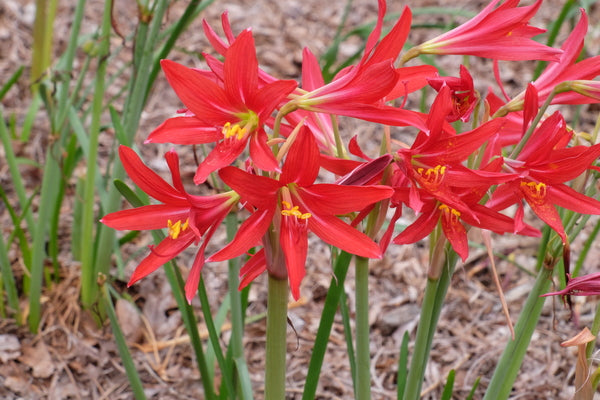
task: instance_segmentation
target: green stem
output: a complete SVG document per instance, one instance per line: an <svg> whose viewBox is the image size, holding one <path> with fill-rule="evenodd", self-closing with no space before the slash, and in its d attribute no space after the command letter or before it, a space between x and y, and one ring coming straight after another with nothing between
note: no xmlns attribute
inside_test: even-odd
<svg viewBox="0 0 600 400"><path fill-rule="evenodd" d="M483 400L495 400L508 399L514 382L518 373L529 344L542 310L545 298L539 296L549 291L553 269L542 267L539 272L535 283L526 301L518 321L515 326L515 340L510 340L504 350L495 370Z"/></svg>
<svg viewBox="0 0 600 400"><path fill-rule="evenodd" d="M243 316L241 295L238 289L239 283L239 278L240 262L239 257L228 261L228 281L231 312L232 335L230 344L233 360L239 360L244 359L243 346L242 342L243 338L244 325ZM237 214L231 213L226 218L226 229L228 241L233 239L238 229ZM239 378L243 378L248 371L237 371ZM235 365L240 365L238 361ZM238 378L238 384L241 381ZM238 389L242 388L238 385Z"/></svg>
<svg viewBox="0 0 600 400"><path fill-rule="evenodd" d="M419 322L417 330L414 348L408 375L403 400L419 400L421 388L424 377L425 369L429 356L437 324L441 313L441 309L449 286L456 262L458 258L455 252L450 250L446 250L444 266L441 269L439 279L428 278L423 300Z"/></svg>
<svg viewBox="0 0 600 400"><path fill-rule="evenodd" d="M369 272L368 263L368 258L360 257L356 257L355 289L356 293L355 305L356 311L356 400L369 400L371 396L370 389L371 382L370 371L369 318L369 304L368 281Z"/></svg>
<svg viewBox="0 0 600 400"><path fill-rule="evenodd" d="M101 33L102 40L99 45L98 54L98 65L94 97L92 105L92 118L90 126L87 166L87 176L91 177L86 181L84 192L84 198L81 241L82 283L81 291L82 297L82 303L89 308L97 299L98 289L96 282L96 269L94 253L94 227L96 223L96 219L94 207L96 190L94 178L97 172L97 163L99 136L105 86L104 79L106 74L111 24L111 7L112 1L108 0L105 4Z"/></svg>
<svg viewBox="0 0 600 400"><path fill-rule="evenodd" d="M269 275L268 286L267 319L266 346L265 387L265 400L285 400L286 361L287 304L288 296L288 284L287 280L277 279Z"/></svg>

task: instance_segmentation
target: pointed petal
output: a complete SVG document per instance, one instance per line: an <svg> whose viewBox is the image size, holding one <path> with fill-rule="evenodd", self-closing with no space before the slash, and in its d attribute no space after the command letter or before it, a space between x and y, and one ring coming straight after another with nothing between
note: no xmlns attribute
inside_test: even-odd
<svg viewBox="0 0 600 400"><path fill-rule="evenodd" d="M229 165L238 158L238 157L244 150L246 148L247 138L239 140L233 137L225 139L218 143L215 147L200 164L197 169L194 179L194 183L198 185L206 181L209 175L213 172Z"/></svg>
<svg viewBox="0 0 600 400"><path fill-rule="evenodd" d="M196 237L190 232L189 234L183 234L176 239L172 239L171 237L167 237L161 241L159 245L151 249L151 253L141 262L135 270L130 279L128 286L132 285L139 280L153 272L161 266L172 259L193 243Z"/></svg>
<svg viewBox="0 0 600 400"><path fill-rule="evenodd" d="M253 175L234 167L227 167L219 170L219 175L224 182L242 197L243 201L247 201L257 208L274 208L276 203L277 193L281 185L278 181L265 177L257 175Z"/></svg>
<svg viewBox="0 0 600 400"><path fill-rule="evenodd" d="M378 245L374 242L366 235L351 227L336 217L313 214L310 218L307 219L310 230L326 242L347 252L360 256L370 258L381 258L381 253Z"/></svg>
<svg viewBox="0 0 600 400"><path fill-rule="evenodd" d="M309 212L316 213L334 215L340 215L361 210L367 206L378 201L389 198L393 195L394 190L387 186L378 185L366 186L350 186L330 184L319 184L304 188L298 188L299 197Z"/></svg>
<svg viewBox="0 0 600 400"><path fill-rule="evenodd" d="M184 195L176 190L142 162L138 155L130 148L122 145L118 148L121 161L127 173L140 189L158 201L172 205L186 206L188 203Z"/></svg>
<svg viewBox="0 0 600 400"><path fill-rule="evenodd" d="M306 127L302 127L291 146L285 160L282 170L280 181L283 184L294 182L301 186L307 186L313 184L319 172L319 151L318 146L311 132Z"/></svg>
<svg viewBox="0 0 600 400"><path fill-rule="evenodd" d="M247 286L252 281L266 270L266 265L265 252L263 247L251 257L244 265L240 270L240 283L238 289L241 290Z"/></svg>
<svg viewBox="0 0 600 400"><path fill-rule="evenodd" d="M238 232L232 241L222 249L208 258L207 262L228 260L239 256L243 254L251 248L257 246L260 242L263 235L264 235L272 221L275 209L258 210L254 213L240 225Z"/></svg>
<svg viewBox="0 0 600 400"><path fill-rule="evenodd" d="M149 205L127 210L123 210L108 214L99 221L112 229L121 230L152 230L166 228L168 219L174 222L181 220L185 220L189 214L189 208L161 204L159 205Z"/></svg>
<svg viewBox="0 0 600 400"><path fill-rule="evenodd" d="M249 143L250 158L251 158L258 168L264 171L275 171L280 168L271 148L267 145L267 136L264 129L260 128L250 136Z"/></svg>
<svg viewBox="0 0 600 400"><path fill-rule="evenodd" d="M439 220L440 212L435 208L420 215L412 224L407 227L397 236L393 239L393 243L398 244L409 244L414 243L424 238L432 232Z"/></svg>
<svg viewBox="0 0 600 400"><path fill-rule="evenodd" d="M252 94L258 88L258 64L253 36L250 29L246 29L238 35L227 51L224 64L225 83L225 90L230 101L238 101L245 104L250 99Z"/></svg>
<svg viewBox="0 0 600 400"><path fill-rule="evenodd" d="M254 93L247 103L248 107L254 111L259 115L260 120L266 120L280 104L284 102L289 94L293 92L297 87L297 82L293 80L277 80L267 84Z"/></svg>
<svg viewBox="0 0 600 400"><path fill-rule="evenodd" d="M307 220L300 221L294 216L282 216L280 227L280 245L285 255L286 265L291 292L294 299L297 300L300 296L300 284L305 275L305 265L308 248L307 227Z"/></svg>
<svg viewBox="0 0 600 400"><path fill-rule="evenodd" d="M167 119L153 131L149 135L144 143L169 143L186 145L193 144L211 143L220 140L223 136L221 132L213 125L208 126L196 117L192 116L188 117L175 117Z"/></svg>
<svg viewBox="0 0 600 400"><path fill-rule="evenodd" d="M203 267L205 262L204 249L204 244L199 250L195 258L185 283L184 290L186 298L190 305L195 295L198 290L201 274L202 267Z"/></svg>
<svg viewBox="0 0 600 400"><path fill-rule="evenodd" d="M204 121L222 125L226 122L232 119L233 110L230 102L224 90L220 87L212 80L206 78L200 74L193 70L175 62L168 60L162 60L161 65L169 83L185 106L198 118Z"/></svg>

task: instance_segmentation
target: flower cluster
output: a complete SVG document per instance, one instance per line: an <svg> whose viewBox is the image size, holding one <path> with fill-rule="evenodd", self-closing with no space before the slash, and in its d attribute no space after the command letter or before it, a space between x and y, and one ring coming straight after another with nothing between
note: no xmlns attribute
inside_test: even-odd
<svg viewBox="0 0 600 400"><path fill-rule="evenodd" d="M255 250L241 270L243 287L264 271L279 279L288 279L293 297L298 299L305 272L309 231L335 247L361 257L380 258L390 244L411 244L431 234L446 240L464 261L469 255L468 229L477 228L499 233L539 236L541 232L525 222L525 205L554 230L566 246L569 241L556 206L587 214L600 214L600 202L568 184L591 169L600 154L600 146L569 127L560 112L545 115L548 104L577 104L599 102L599 85L593 80L600 72L600 59L594 57L578 61L587 27L587 17L583 10L578 24L560 49L548 47L530 39L543 31L528 24L542 2L519 8L519 0L494 1L473 19L400 55L409 33L412 15L407 6L388 34L381 38L386 10L385 0L379 0L378 20L366 43L364 55L357 63L340 71L330 82L324 82L316 56L304 49L301 82L277 79L259 68L251 29L234 34L225 13L222 18L225 41L205 22L204 32L221 60L205 53L206 70L190 68L165 59L161 64L166 78L186 108L149 134L145 143L212 144L210 153L199 163L193 181L198 186L212 176L218 183L210 196L189 195L180 177L178 156L173 150L164 155L172 174L172 186L146 167L131 148L121 147L120 158L133 181L159 203L106 215L101 222L112 228L137 230L167 228L168 235L141 263L130 280L131 285L190 246L198 246L198 254L187 278L186 295L190 302L196 291L203 263L231 259ZM469 55L501 60L548 60L546 70L522 93L510 98L498 80L503 99L492 92L480 94L467 67L461 65L456 76L441 76L433 65L405 66L408 61L424 53ZM337 115L351 117L388 126L401 126L414 131L414 142L407 146L392 138L388 129L381 135L381 154L369 156L361 149L355 137L346 144L339 135ZM244 218L234 239L206 258L205 247L227 214L235 212ZM427 86L437 93L427 114L404 108L412 94ZM406 207L418 215L414 222L403 229L396 225ZM326 184L320 170L332 172L337 178ZM473 121L469 130L461 129L467 121Z"/></svg>

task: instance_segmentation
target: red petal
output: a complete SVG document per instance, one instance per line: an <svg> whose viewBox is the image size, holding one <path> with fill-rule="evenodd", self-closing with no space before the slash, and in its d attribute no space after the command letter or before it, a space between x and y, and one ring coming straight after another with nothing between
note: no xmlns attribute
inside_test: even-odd
<svg viewBox="0 0 600 400"><path fill-rule="evenodd" d="M361 210L367 206L378 201L391 197L395 191L391 188L386 186L349 186L330 184L318 184L305 188L299 188L298 191L301 200L309 212L313 213L335 215L340 215Z"/></svg>
<svg viewBox="0 0 600 400"><path fill-rule="evenodd" d="M304 126L296 137L290 148L283 166L280 181L283 184L294 182L301 186L307 186L313 184L319 172L319 151L318 146L311 132Z"/></svg>
<svg viewBox="0 0 600 400"><path fill-rule="evenodd" d="M305 265L308 248L307 229L307 220L299 221L295 216L282 216L280 228L280 245L285 255L286 265L291 292L296 301L300 296L300 285L302 280L305 275Z"/></svg>
<svg viewBox="0 0 600 400"><path fill-rule="evenodd" d="M192 116L188 117L174 117L166 120L153 131L150 134L144 143L169 143L187 145L194 144L211 143L220 140L223 136L221 132L214 126L208 126L196 117Z"/></svg>
<svg viewBox="0 0 600 400"><path fill-rule="evenodd" d="M235 102L246 103L252 97L252 93L256 91L258 86L258 64L252 32L248 29L239 34L227 51L225 56L224 69L225 78L224 82L227 95L231 101Z"/></svg>
<svg viewBox="0 0 600 400"><path fill-rule="evenodd" d="M149 168L145 166L137 154L132 149L122 145L119 148L120 159L126 171L132 180L146 193L155 199L164 203L183 206L189 205L184 195L177 191L157 174Z"/></svg>
<svg viewBox="0 0 600 400"><path fill-rule="evenodd" d="M247 201L257 208L274 208L276 202L277 192L282 185L277 181L266 177L250 174L238 168L232 167L227 167L219 170L219 175L224 182L242 197L243 201Z"/></svg>
<svg viewBox="0 0 600 400"><path fill-rule="evenodd" d="M212 80L206 78L200 74L193 70L175 62L168 60L162 60L161 65L169 83L177 95L188 109L199 119L219 125L231 120L232 116L236 111L233 107L224 90L220 87Z"/></svg>
<svg viewBox="0 0 600 400"><path fill-rule="evenodd" d="M265 252L263 248L253 255L240 270L240 274L241 280L238 289L240 290L247 286L251 282L258 276L263 273L266 269L266 265Z"/></svg>
<svg viewBox="0 0 600 400"><path fill-rule="evenodd" d="M326 242L347 252L360 256L370 258L381 258L381 253L378 245L374 242L366 235L351 227L336 217L313 214L310 218L307 219L309 225L309 229Z"/></svg>
<svg viewBox="0 0 600 400"><path fill-rule="evenodd" d="M233 240L221 250L209 257L208 262L215 261L222 261L234 258L243 254L251 248L259 244L262 237L265 233L272 221L275 210L273 207L272 209L260 210L255 212L245 221L241 224L236 235Z"/></svg>
<svg viewBox="0 0 600 400"><path fill-rule="evenodd" d="M118 230L149 230L166 228L168 219L174 222L181 220L185 220L189 214L189 208L184 208L177 206L165 205L161 204L159 205L149 205L131 209L114 212L103 217L100 222L111 228Z"/></svg>

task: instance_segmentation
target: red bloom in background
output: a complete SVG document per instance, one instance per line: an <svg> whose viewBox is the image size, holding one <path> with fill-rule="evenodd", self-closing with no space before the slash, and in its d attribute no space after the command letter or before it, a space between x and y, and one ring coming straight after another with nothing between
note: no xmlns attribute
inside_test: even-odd
<svg viewBox="0 0 600 400"><path fill-rule="evenodd" d="M556 295L565 296L591 296L600 295L600 272L594 273L573 278L569 278L565 288L559 291L549 293L542 295L544 297Z"/></svg>
<svg viewBox="0 0 600 400"><path fill-rule="evenodd" d="M272 274L282 277L277 265L272 265L273 262L281 264L282 259L273 261L272 246L263 239L271 223L279 235L279 245L282 249L292 294L295 299L299 299L299 289L300 283L305 274L305 266L307 251L307 237L309 229L326 242L350 253L369 258L381 258L379 246L367 236L340 220L337 216L361 210L371 204L391 196L392 189L382 186L347 186L332 184L314 184L319 171L319 150L316 142L311 133L304 128L298 135L287 155L279 180L251 174L234 167L227 167L220 170L219 175L226 184L239 194L242 200L254 208L252 215L241 224L237 234L231 243L209 258L210 261L220 261L236 257L245 253L248 249L257 245L263 240L265 252L253 256L252 268L246 267L241 274L255 277L267 268ZM265 257L265 263L261 262L261 257Z"/></svg>
<svg viewBox="0 0 600 400"><path fill-rule="evenodd" d="M412 49L404 55L403 62L413 58L420 54L447 54L470 55L500 60L538 60L557 61L562 51L541 44L531 39L533 37L546 31L529 25L529 21L536 13L543 1L537 0L534 5L523 7L517 7L521 0L508 0L494 9L501 0L494 0L476 16L460 26L422 44Z"/></svg>
<svg viewBox="0 0 600 400"><path fill-rule="evenodd" d="M205 261L204 250L214 232L238 200L238 196L232 192L209 196L196 196L186 193L181 180L178 155L173 151L166 152L165 157L171 172L173 185L169 184L144 164L133 150L122 145L119 149L120 157L126 171L140 189L163 204L154 204L116 212L104 216L101 220L105 225L118 230L150 230L168 228L168 235L156 247L150 246L151 252L136 268L127 286L129 286L151 273L193 244L198 245L202 240L185 285L186 298L191 302L199 283L200 273Z"/></svg>
<svg viewBox="0 0 600 400"><path fill-rule="evenodd" d="M253 38L250 30L244 30L227 49L222 71L217 71L213 80L202 73L168 60L163 60L161 64L169 83L192 115L170 118L150 134L146 142L185 144L197 144L217 142L216 147L199 166L194 179L195 184L203 183L210 173L233 162L244 150L250 141L250 156L258 168L271 171L277 169L277 163L267 143L267 135L263 126L275 109L297 86L296 81L286 80L279 80L264 85L259 83L257 62ZM223 76L222 85L216 82Z"/></svg>

